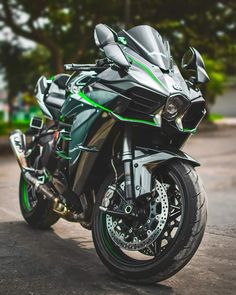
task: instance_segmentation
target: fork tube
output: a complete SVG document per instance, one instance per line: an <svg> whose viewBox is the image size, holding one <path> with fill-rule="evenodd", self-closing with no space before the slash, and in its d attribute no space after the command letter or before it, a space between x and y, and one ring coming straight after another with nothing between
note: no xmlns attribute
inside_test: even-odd
<svg viewBox="0 0 236 295"><path fill-rule="evenodd" d="M122 160L124 164L125 182L125 195L127 200L131 200L134 198L133 189L133 173L132 162L133 158L132 141L132 131L131 126L127 125L128 126L125 126L123 142L123 147Z"/></svg>

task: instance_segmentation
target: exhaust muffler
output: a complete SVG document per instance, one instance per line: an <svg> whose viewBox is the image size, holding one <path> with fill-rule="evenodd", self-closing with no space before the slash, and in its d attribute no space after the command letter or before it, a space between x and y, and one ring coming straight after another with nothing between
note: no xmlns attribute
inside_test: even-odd
<svg viewBox="0 0 236 295"><path fill-rule="evenodd" d="M22 130L14 130L14 131L10 133L9 139L11 148L12 148L13 152L17 159L17 161L22 171L23 170L29 168L27 162L25 155L26 149L26 141L25 134L20 131Z"/></svg>

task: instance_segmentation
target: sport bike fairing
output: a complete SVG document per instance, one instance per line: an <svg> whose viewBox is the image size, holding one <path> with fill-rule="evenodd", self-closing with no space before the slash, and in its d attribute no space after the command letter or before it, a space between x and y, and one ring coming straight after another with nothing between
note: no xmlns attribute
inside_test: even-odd
<svg viewBox="0 0 236 295"><path fill-rule="evenodd" d="M186 83L176 65L172 60L168 43L163 41L157 31L148 26L138 26L127 31L123 31L118 34L118 45L121 49L130 63L130 67L124 70L114 65L108 67L100 72L93 71L75 72L66 83L66 99L62 107L55 112L53 107L47 104L48 99L51 95L50 91L55 81L49 81L51 86L47 88L47 81L44 76L38 81L36 97L43 112L49 119L70 121L72 125L71 130L71 140L69 144L69 157L71 172L76 168L81 154L88 147L100 149L106 138L104 130L108 124L107 135L111 131L116 121L144 124L148 127L162 127L164 123L162 114L168 100L172 97L179 96L186 106L191 109L190 104L195 104L199 106L200 114L191 121L192 114L184 127L181 121L183 116L168 123L169 136L172 140L172 145L177 148L182 144L203 117L204 101L200 91ZM45 95L45 89L49 89L49 93ZM111 115L106 118L105 113ZM155 137L159 136L156 130ZM100 138L95 134L101 134ZM151 134L151 128L148 132Z"/></svg>
<svg viewBox="0 0 236 295"><path fill-rule="evenodd" d="M62 116L67 117L75 116L71 137L78 140L72 140L70 144L70 149L71 165L76 164L76 160L79 156L80 150L77 145L84 145L91 128L99 117L104 111L109 113L115 118L122 121L147 124L156 127L161 127L161 118L154 119L155 115L162 112L168 98L172 96L179 95L187 102L199 98L202 102L201 92L194 89L188 86L182 76L178 68L171 58L168 47L157 32L148 26L139 26L129 30L126 34L124 31L120 33L120 47L130 62L130 68L125 72L114 66L109 67L100 73L90 72L92 73L85 72L72 76L68 83L68 87L70 94L65 103L62 109ZM149 50L155 51L156 54L148 55ZM133 46L136 36L138 41ZM139 41L141 45L137 50ZM87 78L91 75L91 79ZM149 43L151 39L151 46Z"/></svg>
<svg viewBox="0 0 236 295"><path fill-rule="evenodd" d="M93 95L93 101L100 106L99 101L103 101L103 106L109 106L113 104L113 100L122 94L119 98L125 105L117 111L116 106L108 109L118 115L122 115L123 109L130 104L131 105L136 101L130 92L134 90L136 94L143 91L143 101L140 103L144 110L139 110L139 115L132 111L133 119L145 120L148 116L148 121L153 122L154 116L161 106L164 106L168 97L176 95L180 95L184 100L193 100L201 96L201 92L197 91L187 85L178 68L174 63L168 51L169 50L167 45L165 58L164 55L164 44L169 44L163 42L160 36L156 31L148 26L138 26L128 31L126 37L119 37L120 43L119 45L127 58L130 62L130 68L125 72L115 67L110 67L98 74L94 82L86 85L90 87L80 88L78 92L82 100L88 98L87 101L92 102L88 99ZM153 54L147 57L148 47L148 39L147 38L142 41L141 50L135 50L133 44L134 37L131 35L137 35L146 33L147 30L151 36L155 36L152 41L153 49L155 48L156 56L158 56L157 51L160 47L159 58L153 63L154 58ZM149 96L153 96L153 99L156 103L156 109L153 105L152 112L145 112L145 108L149 103ZM73 93L74 83L70 89ZM107 97L104 102L103 96ZM117 97L113 95L117 92ZM132 119L129 115L127 119ZM121 34L125 35L124 30ZM153 45L156 41L156 47ZM153 124L155 127L159 124ZM156 37L153 33L156 32ZM144 46L146 43L146 49ZM130 41L131 36L132 40Z"/></svg>
<svg viewBox="0 0 236 295"><path fill-rule="evenodd" d="M152 64L155 65L164 70L169 70L171 67L171 58L169 44L168 42L163 40L160 34L153 28L147 25L142 25L131 28L127 31L123 30L119 33L120 39L124 43L122 44L128 43L129 45L128 46L132 48L143 57ZM128 38L128 42L127 41Z"/></svg>
<svg viewBox="0 0 236 295"><path fill-rule="evenodd" d="M118 35L118 39L120 42L120 46L125 55L131 63L131 66L128 71L128 75L135 79L140 84L152 89L157 92L167 96L175 93L179 93L184 95L189 96L189 90L182 76L172 58L170 52L169 43L163 40L159 33L154 29L146 25L142 25L130 29L127 32L123 30Z"/></svg>

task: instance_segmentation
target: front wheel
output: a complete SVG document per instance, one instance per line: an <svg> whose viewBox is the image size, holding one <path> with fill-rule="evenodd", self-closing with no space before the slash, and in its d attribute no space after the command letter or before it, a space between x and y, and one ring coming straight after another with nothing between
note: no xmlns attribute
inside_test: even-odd
<svg viewBox="0 0 236 295"><path fill-rule="evenodd" d="M207 215L206 202L206 195L201 182L193 167L185 162L176 161L170 163L163 168L158 168L157 172L153 175L152 186L152 193L144 198L137 199L134 205L137 218L120 214L109 214L101 210L101 206L105 206L112 212L123 212L128 208L125 200L122 196L124 193L124 175L119 173L118 184L111 186L114 182L113 176L109 175L102 185L97 197L95 206L92 230L95 247L98 254L103 263L114 273L124 280L129 282L150 283L162 281L172 276L185 266L190 260L199 246L203 236L206 224Z"/></svg>

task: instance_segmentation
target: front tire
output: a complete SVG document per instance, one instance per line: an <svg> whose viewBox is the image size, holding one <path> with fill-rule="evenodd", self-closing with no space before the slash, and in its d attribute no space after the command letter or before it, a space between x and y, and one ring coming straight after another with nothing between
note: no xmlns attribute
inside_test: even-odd
<svg viewBox="0 0 236 295"><path fill-rule="evenodd" d="M109 234L104 217L106 214L99 209L105 194L108 188L114 181L113 176L109 175L103 183L98 193L94 211L94 215L92 229L93 239L97 253L104 264L114 273L124 280L133 283L152 283L162 281L172 276L185 266L192 258L199 246L203 236L206 224L207 217L206 196L203 186L193 167L187 163L178 161L172 161L165 167L158 171L159 175L162 173L167 175L172 175L180 189L183 201L183 207L181 219L178 230L176 230L176 235L171 241L170 245L163 247L159 254L147 260L140 260L129 256L116 245ZM148 255L144 248L144 251L138 251ZM164 235L166 227L163 232Z"/></svg>

